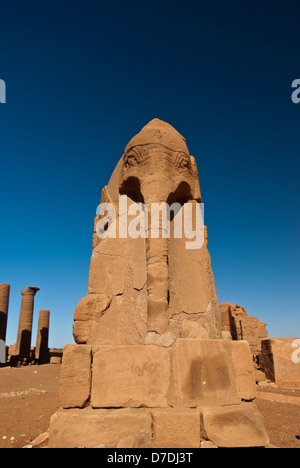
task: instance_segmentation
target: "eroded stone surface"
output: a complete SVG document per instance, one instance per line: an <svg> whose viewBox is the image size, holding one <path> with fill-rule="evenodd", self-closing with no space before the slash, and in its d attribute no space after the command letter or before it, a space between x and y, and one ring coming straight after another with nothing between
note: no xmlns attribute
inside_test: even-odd
<svg viewBox="0 0 300 468"><path fill-rule="evenodd" d="M175 223L182 214L185 205L195 206L201 199L199 180L195 159L190 155L184 138L170 125L155 118L145 126L129 143L108 184L102 191L101 203L108 202L114 206L117 217L116 238L97 239L97 225L102 215L97 215L95 222L93 249L90 268L88 296L79 303L75 313L73 332L76 343L120 345L151 343L165 346L168 340L169 346L179 337L212 339L221 338L221 318L209 253L207 249L207 230L203 234L203 246L190 250L186 248L186 242L190 240L182 230L183 237L179 239L174 236ZM127 197L127 209L133 202L143 202L150 211L148 229L152 228L159 238L148 237L135 239L123 237L119 229L119 220L126 216L126 210L120 202L120 195ZM161 222L151 216L154 203L166 203L170 206L176 203L181 207L170 220L170 238L165 238ZM108 306L104 311L91 305L99 294L109 298ZM154 334L169 338L158 339ZM127 223L132 219L129 215Z"/></svg>
<svg viewBox="0 0 300 468"><path fill-rule="evenodd" d="M170 379L170 358L168 349L153 345L145 346L141 345L139 346L121 346L97 351L94 356L93 361L93 377L91 403L94 408L129 407L138 407L142 406L151 407L168 407L167 396Z"/></svg>
<svg viewBox="0 0 300 468"><path fill-rule="evenodd" d="M276 384L281 385L295 386L300 387L300 338L279 338L277 339L274 338L270 339L266 339L262 341L262 351L260 357L260 361L265 371L267 378L275 382Z"/></svg>
<svg viewBox="0 0 300 468"><path fill-rule="evenodd" d="M231 344L225 341L215 340L178 339L171 351L171 386L168 400L170 405L177 407L193 407L209 405L217 405L240 404L240 398L237 393L235 369L233 363L231 355Z"/></svg>
<svg viewBox="0 0 300 468"><path fill-rule="evenodd" d="M153 422L153 448L200 448L200 412L196 409L176 409L170 408L168 409L156 409L151 411Z"/></svg>
<svg viewBox="0 0 300 468"><path fill-rule="evenodd" d="M85 407L90 397L92 352L92 347L85 345L65 345L63 352L63 362L61 371L59 395L60 402L63 408Z"/></svg>
<svg viewBox="0 0 300 468"><path fill-rule="evenodd" d="M246 308L228 302L220 304L220 309L222 321L222 337L235 340L244 340L248 342L253 356L256 360L261 350L261 341L269 336L266 327L267 323L261 322L258 318L248 316Z"/></svg>
<svg viewBox="0 0 300 468"><path fill-rule="evenodd" d="M146 413L141 410L130 409L114 410L94 410L87 408L82 410L59 411L52 416L50 427L49 444L51 448L114 448L126 445L126 447L131 446L141 448L147 447L151 444L152 432L152 422L151 415Z"/></svg>
<svg viewBox="0 0 300 468"><path fill-rule="evenodd" d="M248 342L244 341L232 341L231 344L231 350L234 368L235 368L237 391L238 396L243 400L254 400L256 396L256 384L254 371L252 359Z"/></svg>
<svg viewBox="0 0 300 468"><path fill-rule="evenodd" d="M264 420L257 408L253 403L243 403L242 405L214 408L208 408L201 410L202 418L202 432L203 436L214 443L217 447L264 447L270 442L264 426Z"/></svg>

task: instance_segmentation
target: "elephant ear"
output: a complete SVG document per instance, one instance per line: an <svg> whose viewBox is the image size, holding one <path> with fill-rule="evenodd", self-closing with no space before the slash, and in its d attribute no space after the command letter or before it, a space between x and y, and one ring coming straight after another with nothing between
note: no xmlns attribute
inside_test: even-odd
<svg viewBox="0 0 300 468"><path fill-rule="evenodd" d="M116 206L114 207L118 207L119 199L119 187L123 162L123 160L124 154L121 159L119 161L113 172L108 184L106 188L107 188L107 193L109 194L110 200L108 200Z"/></svg>
<svg viewBox="0 0 300 468"><path fill-rule="evenodd" d="M119 213L119 184L121 172L123 161L123 155L114 170L108 184L102 189L101 196L100 204L103 203L110 203L114 206L117 216ZM96 231L98 223L100 219L98 211L94 220L93 245L93 249L95 249L101 240L98 236Z"/></svg>

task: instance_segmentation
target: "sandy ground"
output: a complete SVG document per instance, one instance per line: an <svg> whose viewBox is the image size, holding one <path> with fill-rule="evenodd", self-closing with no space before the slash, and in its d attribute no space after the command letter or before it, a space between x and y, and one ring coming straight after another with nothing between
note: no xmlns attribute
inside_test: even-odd
<svg viewBox="0 0 300 468"><path fill-rule="evenodd" d="M39 435L47 431L49 427L50 417L59 407L58 391L59 387L60 365L52 365L33 366L20 368L0 368L0 448L21 448L27 445Z"/></svg>
<svg viewBox="0 0 300 468"><path fill-rule="evenodd" d="M20 368L0 368L0 448L21 448L31 443L38 436L48 430L51 415L59 408L58 391L59 385L60 365L45 365ZM256 403L264 417L271 444L281 448L300 448L300 390L274 388L273 386L258 388L258 397L267 395L268 399L257 398ZM275 402L276 396L281 399L285 396L289 403ZM41 447L46 446L42 443Z"/></svg>

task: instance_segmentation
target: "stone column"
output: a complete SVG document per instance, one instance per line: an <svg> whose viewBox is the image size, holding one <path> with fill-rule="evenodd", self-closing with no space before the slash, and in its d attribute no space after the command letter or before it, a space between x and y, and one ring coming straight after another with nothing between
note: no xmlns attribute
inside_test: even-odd
<svg viewBox="0 0 300 468"><path fill-rule="evenodd" d="M33 307L34 309L34 297L37 292L39 288L29 286L28 289L21 291L22 297L17 340L15 350L15 354L24 358L30 358L31 337L32 333Z"/></svg>
<svg viewBox="0 0 300 468"><path fill-rule="evenodd" d="M6 337L7 319L9 300L10 285L6 284L0 284L0 340L3 340L5 343Z"/></svg>
<svg viewBox="0 0 300 468"><path fill-rule="evenodd" d="M35 357L38 362L42 364L49 362L49 351L48 347L49 329L49 324L50 310L40 310L39 315L38 327L36 344Z"/></svg>

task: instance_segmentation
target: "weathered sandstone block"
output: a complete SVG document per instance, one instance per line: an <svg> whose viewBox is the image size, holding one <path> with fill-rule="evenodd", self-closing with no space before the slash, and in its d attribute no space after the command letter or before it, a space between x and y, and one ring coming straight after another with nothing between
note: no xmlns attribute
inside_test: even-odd
<svg viewBox="0 0 300 468"><path fill-rule="evenodd" d="M95 354L93 360L93 373L91 403L94 408L133 407L138 407L142 406L151 407L168 407L167 396L170 379L170 358L168 349L153 345L139 345L137 346L121 346L109 349L98 350Z"/></svg>
<svg viewBox="0 0 300 468"><path fill-rule="evenodd" d="M170 408L168 409L155 409L151 410L153 421L153 448L200 448L200 414L198 409L176 409Z"/></svg>
<svg viewBox="0 0 300 468"><path fill-rule="evenodd" d="M83 407L86 405L90 398L91 379L92 347L87 345L65 345L63 352L63 362L61 370L59 396L62 407L67 408Z"/></svg>
<svg viewBox="0 0 300 468"><path fill-rule="evenodd" d="M248 317L246 308L228 302L220 304L220 308L222 323L222 337L227 339L240 340L244 340L249 343L252 355L256 360L261 348L261 340L268 337L268 332L266 328L266 323L262 322L255 317Z"/></svg>
<svg viewBox="0 0 300 468"><path fill-rule="evenodd" d="M122 441L127 440L131 446L142 448L150 446L152 435L152 424L151 415L146 413L142 410L134 409L108 410L94 410L87 408L83 410L76 409L59 411L52 416L50 427L49 442L51 448L115 448L123 445Z"/></svg>
<svg viewBox="0 0 300 468"><path fill-rule="evenodd" d="M80 300L76 308L74 316L73 333L77 343L82 344L86 343L92 328L97 322L100 318L105 312L111 303L111 299L108 295L104 294L91 294Z"/></svg>
<svg viewBox="0 0 300 468"><path fill-rule="evenodd" d="M226 341L216 340L178 339L172 349L171 354L171 386L168 401L171 406L178 407L189 407L219 405L240 404L240 398L237 393L235 367L234 367L231 355L231 343Z"/></svg>
<svg viewBox="0 0 300 468"><path fill-rule="evenodd" d="M248 342L244 341L231 341L231 351L232 355L233 363L235 370L237 390L237 393L240 398L244 400L251 400L255 399L256 395L256 384L254 371L252 359Z"/></svg>
<svg viewBox="0 0 300 468"><path fill-rule="evenodd" d="M257 408L253 403L244 403L237 406L232 406L213 408L206 408L201 410L202 418L202 423L201 428L203 437L211 441L219 447L225 447L229 448L236 447L264 447L270 442L264 426L264 420Z"/></svg>
<svg viewBox="0 0 300 468"><path fill-rule="evenodd" d="M266 339L262 341L262 351L260 357L260 362L266 374L267 378L279 385L300 386L300 339L296 340L295 338L279 338L277 339L273 338L271 339Z"/></svg>

